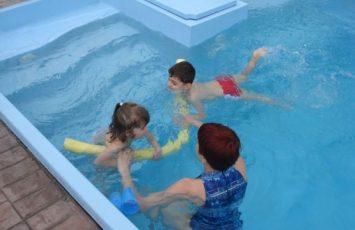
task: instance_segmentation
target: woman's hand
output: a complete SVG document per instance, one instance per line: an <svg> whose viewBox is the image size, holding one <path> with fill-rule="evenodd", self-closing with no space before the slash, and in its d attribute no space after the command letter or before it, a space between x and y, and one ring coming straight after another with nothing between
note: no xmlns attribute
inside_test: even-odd
<svg viewBox="0 0 355 230"><path fill-rule="evenodd" d="M133 158L133 153L132 149L128 148L127 148L123 150L118 154L117 162L117 166L118 170L122 176L129 175L130 175L130 166L132 162Z"/></svg>
<svg viewBox="0 0 355 230"><path fill-rule="evenodd" d="M140 209L142 212L146 212L149 208L149 206L147 206L145 201L144 197L140 196L141 195L136 195L136 199L139 205Z"/></svg>

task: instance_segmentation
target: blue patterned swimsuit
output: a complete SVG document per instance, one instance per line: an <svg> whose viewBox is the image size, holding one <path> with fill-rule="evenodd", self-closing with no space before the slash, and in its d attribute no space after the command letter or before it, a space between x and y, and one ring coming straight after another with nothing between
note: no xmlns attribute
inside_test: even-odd
<svg viewBox="0 0 355 230"><path fill-rule="evenodd" d="M204 205L198 208L196 213L191 217L190 226L192 229L215 230L234 230L242 228L243 222L240 218L241 213L239 212L238 208L242 201L246 190L247 183L241 174L233 166L223 172L219 171L215 172L203 173L197 178L203 181L206 194L206 200Z"/></svg>

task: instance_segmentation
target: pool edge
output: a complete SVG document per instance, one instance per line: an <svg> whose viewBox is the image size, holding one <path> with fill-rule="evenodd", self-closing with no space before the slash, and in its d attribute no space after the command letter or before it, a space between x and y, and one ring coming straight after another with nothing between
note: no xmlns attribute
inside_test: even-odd
<svg viewBox="0 0 355 230"><path fill-rule="evenodd" d="M23 143L32 153L35 158L42 163L44 167L48 170L69 193L88 213L103 229L137 229L116 207L112 205L106 197L69 162L27 119L17 110L5 96L0 93L0 118L8 127Z"/></svg>

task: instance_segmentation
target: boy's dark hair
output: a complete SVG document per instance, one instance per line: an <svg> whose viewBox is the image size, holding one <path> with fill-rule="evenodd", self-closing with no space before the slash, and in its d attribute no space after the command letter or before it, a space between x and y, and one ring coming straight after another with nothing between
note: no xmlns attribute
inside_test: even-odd
<svg viewBox="0 0 355 230"><path fill-rule="evenodd" d="M198 133L199 154L203 155L206 160L211 167L216 170L221 171L225 171L235 163L239 157L240 153L240 142L239 138L235 132L231 129L221 124L215 123L205 123L199 128Z"/></svg>
<svg viewBox="0 0 355 230"><path fill-rule="evenodd" d="M117 103L114 112L112 116L112 120L109 126L109 131L111 135L110 140L112 142L117 138L123 142L125 142L129 138L133 138L133 128L140 128L144 127L148 124L150 120L150 116L148 111L143 107L135 103L126 102L124 103Z"/></svg>
<svg viewBox="0 0 355 230"><path fill-rule="evenodd" d="M171 77L173 76L177 78L182 82L185 84L188 83L193 83L195 76L195 69L192 64L186 61L182 61L182 62L177 63L170 68L169 71L169 77Z"/></svg>

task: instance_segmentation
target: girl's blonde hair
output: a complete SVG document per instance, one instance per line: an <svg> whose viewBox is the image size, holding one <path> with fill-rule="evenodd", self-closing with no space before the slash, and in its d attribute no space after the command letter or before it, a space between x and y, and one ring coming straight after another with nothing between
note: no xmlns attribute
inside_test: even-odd
<svg viewBox="0 0 355 230"><path fill-rule="evenodd" d="M117 103L114 112L112 116L112 120L109 126L109 132L111 135L110 140L112 143L117 137L120 141L124 142L128 139L133 137L133 128L144 128L148 124L150 120L150 116L148 111L143 107L135 103L129 102L124 103Z"/></svg>

